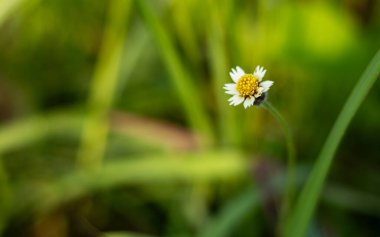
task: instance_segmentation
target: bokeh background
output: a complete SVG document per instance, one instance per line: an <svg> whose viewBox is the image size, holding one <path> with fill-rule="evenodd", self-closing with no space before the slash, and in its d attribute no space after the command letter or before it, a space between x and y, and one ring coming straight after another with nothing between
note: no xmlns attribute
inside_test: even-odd
<svg viewBox="0 0 380 237"><path fill-rule="evenodd" d="M273 236L285 180L286 148L281 127L266 110L256 107L248 109L229 106L222 87L231 81L228 74L231 68L238 65L251 73L258 64L268 69L265 78L276 82L269 92L269 100L284 116L291 126L297 148L297 181L301 188L341 108L355 84L380 45L380 2L375 0L295 1L269 0L244 1L222 0L120 0L100 1L78 0L0 0L0 231L6 236ZM348 129L337 153L307 236L380 236L380 109L380 83L376 82Z"/></svg>

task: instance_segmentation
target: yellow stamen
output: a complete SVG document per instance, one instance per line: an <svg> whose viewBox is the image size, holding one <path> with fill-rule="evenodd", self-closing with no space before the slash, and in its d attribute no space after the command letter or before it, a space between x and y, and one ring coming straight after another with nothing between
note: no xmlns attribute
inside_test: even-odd
<svg viewBox="0 0 380 237"><path fill-rule="evenodd" d="M257 90L259 86L259 80L256 78L251 74L245 74L238 80L236 88L240 95L243 96L247 97L248 96L252 96Z"/></svg>

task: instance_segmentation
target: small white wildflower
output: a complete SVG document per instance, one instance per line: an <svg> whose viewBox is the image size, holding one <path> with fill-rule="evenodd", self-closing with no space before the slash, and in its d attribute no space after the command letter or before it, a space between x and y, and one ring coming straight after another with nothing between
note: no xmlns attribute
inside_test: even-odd
<svg viewBox="0 0 380 237"><path fill-rule="evenodd" d="M243 102L244 108L248 108L254 104L259 105L265 100L266 93L273 84L273 81L262 81L266 71L263 67L257 66L253 74L247 74L237 65L236 69L232 68L230 74L231 77L234 83L225 84L224 88L227 94L234 95L228 100L230 103L230 105L237 106Z"/></svg>

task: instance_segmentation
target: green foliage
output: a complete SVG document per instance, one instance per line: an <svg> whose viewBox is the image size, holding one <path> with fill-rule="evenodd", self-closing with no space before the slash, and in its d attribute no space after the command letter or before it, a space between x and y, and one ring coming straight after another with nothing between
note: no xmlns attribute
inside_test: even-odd
<svg viewBox="0 0 380 237"><path fill-rule="evenodd" d="M289 225L286 230L284 236L304 236L308 225L315 208L328 172L339 144L348 126L358 109L360 105L380 74L380 50L379 50L360 79L343 107L323 147L315 165L314 166L309 178L298 200L292 217L289 221Z"/></svg>
<svg viewBox="0 0 380 237"><path fill-rule="evenodd" d="M309 2L289 1L176 0L172 1L123 0L105 1L75 0L42 1L0 0L0 232L5 236L230 236L304 235L373 236L379 233L380 179L378 168L378 136L380 132L379 91L379 52L355 86L361 73L379 47L380 5L371 1L335 3L328 1ZM248 109L229 106L222 85L230 82L229 69L237 64L250 73L259 64L268 69L265 78L274 81L266 106L272 114L256 107ZM297 148L298 160L288 159L294 156L293 145ZM271 118L273 114L279 120L280 126ZM291 133L296 144L291 144ZM285 138L280 128L285 128Z"/></svg>

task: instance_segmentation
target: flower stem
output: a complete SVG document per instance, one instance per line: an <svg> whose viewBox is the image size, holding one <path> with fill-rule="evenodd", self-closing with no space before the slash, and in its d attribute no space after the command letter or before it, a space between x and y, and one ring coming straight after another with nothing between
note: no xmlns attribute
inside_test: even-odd
<svg viewBox="0 0 380 237"><path fill-rule="evenodd" d="M272 104L266 101L261 105L272 114L282 127L285 136L287 149L287 173L286 192L283 198L280 212L279 217L279 225L277 230L279 234L286 219L294 197L295 191L295 170L296 160L295 147L293 137L288 123L281 114Z"/></svg>

